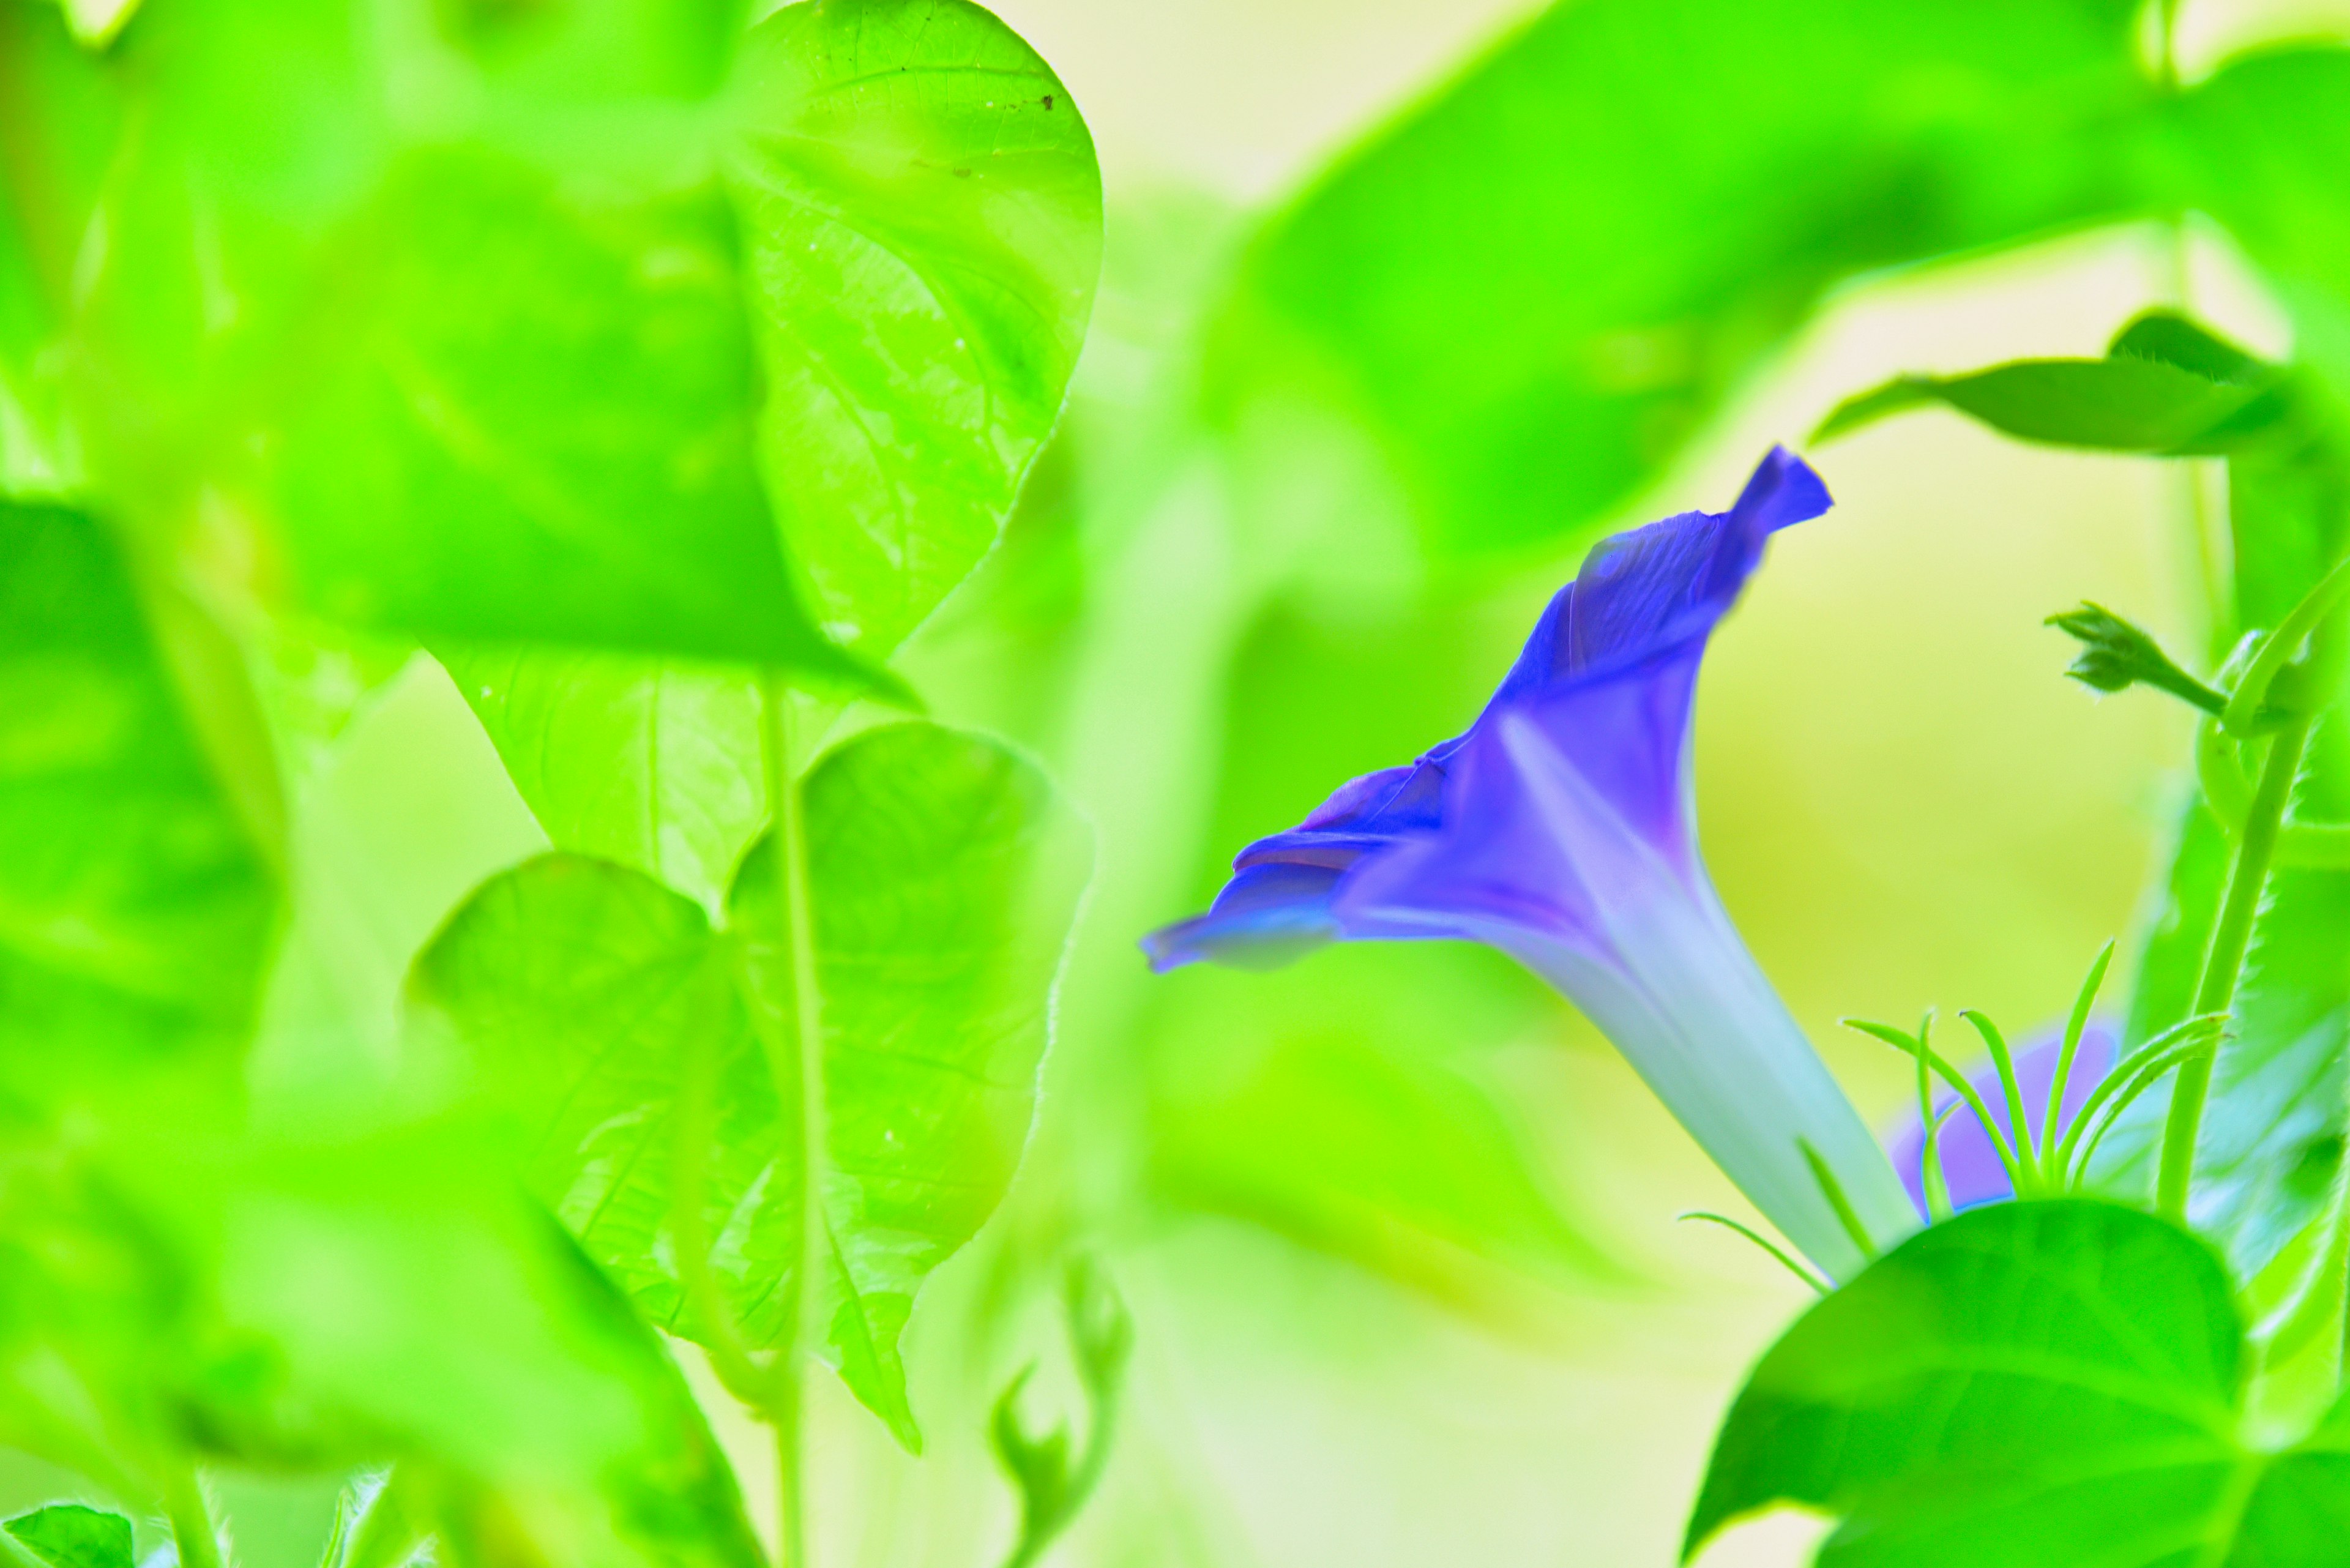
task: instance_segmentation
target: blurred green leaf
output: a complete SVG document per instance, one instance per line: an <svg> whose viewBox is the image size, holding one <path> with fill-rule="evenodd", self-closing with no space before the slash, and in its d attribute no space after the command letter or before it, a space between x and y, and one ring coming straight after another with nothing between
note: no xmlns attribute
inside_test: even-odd
<svg viewBox="0 0 2350 1568"><path fill-rule="evenodd" d="M130 1521L121 1515L79 1505L59 1504L13 1518L1 1526L46 1568L133 1568L135 1558Z"/></svg>
<svg viewBox="0 0 2350 1568"><path fill-rule="evenodd" d="M747 1568L762 1561L732 1475L680 1375L651 1331L544 1212L504 1178L493 1143L462 1122L441 1120L351 1144L269 1148L234 1172L217 1217L202 1210L182 1217L182 1235L216 1234L221 1305L226 1322L268 1345L281 1388L280 1425L333 1444L320 1458L405 1461L428 1477L432 1521L458 1563L688 1563ZM486 1532L504 1542L492 1552L466 1538Z"/></svg>
<svg viewBox="0 0 2350 1568"><path fill-rule="evenodd" d="M1054 977L1087 866L1082 836L1040 773L997 744L925 723L868 730L825 758L805 782L817 968L824 1001L828 1160L825 1206L839 1273L828 1282L827 1344L848 1384L910 1446L918 1443L897 1344L922 1279L972 1235L1003 1196L1028 1132ZM418 961L414 999L450 1026L525 1121L528 1179L651 1315L681 1334L704 1338L670 1250L681 1115L709 1115L702 1216L712 1270L745 1345L766 1349L790 1337L779 1285L799 1256L800 1189L791 1131L751 1023L789 1029L761 992L772 857L754 847L732 893L733 934L716 936L694 903L638 872L575 856L548 856L484 885ZM687 1099L697 1069L711 1076Z"/></svg>
<svg viewBox="0 0 2350 1568"><path fill-rule="evenodd" d="M494 743L516 788L556 845L642 870L717 910L744 849L766 815L757 680L747 674L583 650L442 646L438 655Z"/></svg>
<svg viewBox="0 0 2350 1568"><path fill-rule="evenodd" d="M1336 948L1291 972L1228 974L1201 969L1170 982L1155 1041L1151 1174L1160 1189L1183 1204L1241 1217L1439 1297L1476 1303L1491 1293L1497 1275L1552 1283L1586 1282L1613 1268L1564 1199L1476 1053L1508 1038L1523 1018L1508 1002L1513 987L1476 953L1432 949L1409 953Z"/></svg>
<svg viewBox="0 0 2350 1568"><path fill-rule="evenodd" d="M2218 217L2260 266L2295 321L2295 354L2323 375L2337 402L2350 399L2350 202L2344 201L2336 172L2350 151L2350 51L2323 47L2265 51L2231 62L2178 102L2170 119L2177 135L2167 150L2174 161L2161 176L2178 183L2181 202Z"/></svg>
<svg viewBox="0 0 2350 1568"><path fill-rule="evenodd" d="M53 342L69 308L72 270L87 233L119 127L120 107L99 63L70 39L59 7L19 0L0 5L0 99L12 111L0 119L0 488L56 490L70 476L58 427L60 367L44 350Z"/></svg>
<svg viewBox="0 0 2350 1568"><path fill-rule="evenodd" d="M232 1068L252 1023L276 909L276 881L185 719L179 689L151 633L139 590L107 530L78 511L0 501L0 1096L93 1096L117 1086L112 1080L179 1066Z"/></svg>
<svg viewBox="0 0 2350 1568"><path fill-rule="evenodd" d="M847 680L852 671L802 613L754 464L752 430L757 373L741 303L733 218L713 190L646 198L587 194L481 154L411 154L338 245L331 268L336 303L308 347L316 369L292 394L276 489L296 569L314 602L338 618L450 637L590 643L800 667Z"/></svg>
<svg viewBox="0 0 2350 1568"><path fill-rule="evenodd" d="M1100 180L1090 136L1065 86L1015 33L968 0L814 0L778 10L751 33L735 89L736 138L729 172L749 240L747 275L770 390L762 422L785 533L815 581L826 629L868 656L885 657L991 549L1060 410L1091 310L1103 245Z"/></svg>
<svg viewBox="0 0 2350 1568"><path fill-rule="evenodd" d="M1825 1510L1844 1521L1818 1552L1822 1568L1902 1563L1909 1568L2042 1568L2203 1563L2226 1568L2339 1562L2341 1520L2350 1510L2349 1429L2339 1412L2305 1440L2275 1456L2251 1448L2240 1433L2244 1347L2227 1273L2196 1240L2155 1217L2106 1204L2063 1199L1980 1208L1912 1238L1803 1317L1758 1363L1725 1422L1686 1536L1685 1560L1731 1521L1780 1501Z"/></svg>
<svg viewBox="0 0 2350 1568"><path fill-rule="evenodd" d="M2282 374L2175 314L2142 316L2117 336L2105 358L2023 360L1959 377L1905 376L1846 400L1830 414L1814 435L1818 441L1843 435L1888 415L1939 402L2009 434L2035 441L2099 450L2182 455L2226 453L2265 443L2272 446L2294 409Z"/></svg>
<svg viewBox="0 0 2350 1568"><path fill-rule="evenodd" d="M1261 235L1213 337L1211 394L1229 418L1251 403L1296 396L1336 404L1375 431L1440 552L1504 549L1560 535L1608 511L1646 483L1837 280L1872 268L1993 244L2135 208L2144 173L2129 166L2127 125L2153 101L2137 57L2135 0L2000 0L1957 8L1871 0L1762 7L1739 0L1585 0L1556 5L1343 161Z"/></svg>

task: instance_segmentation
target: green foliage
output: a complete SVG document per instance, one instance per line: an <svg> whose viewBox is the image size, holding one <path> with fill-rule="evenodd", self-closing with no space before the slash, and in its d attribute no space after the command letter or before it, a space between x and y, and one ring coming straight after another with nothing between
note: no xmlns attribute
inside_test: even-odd
<svg viewBox="0 0 2350 1568"><path fill-rule="evenodd" d="M885 656L991 549L1038 451L1057 418L1088 317L1101 256L1102 193L1090 136L1065 87L1024 43L984 11L958 0L818 0L780 10L754 32L737 84L738 142L729 179L751 240L751 291L771 393L763 423L785 534L815 582L827 630L868 655Z"/></svg>
<svg viewBox="0 0 2350 1568"><path fill-rule="evenodd" d="M1814 439L1827 441L1898 412L1939 402L2022 440L2095 450L2178 455L2223 454L2273 441L2294 409L2282 374L2173 313L2158 311L2137 318L2116 336L2103 360L2023 360L1959 377L1905 376L1845 401L1824 421Z"/></svg>
<svg viewBox="0 0 2350 1568"><path fill-rule="evenodd" d="M1100 194L1089 137L1065 88L1014 34L964 0L831 0L785 8L743 34L738 5L510 8L447 5L401 29L362 29L335 0L285 6L183 0L151 5L102 60L72 47L54 10L11 0L24 69L5 135L34 160L60 143L107 177L15 183L5 210L32 272L0 330L0 383L23 411L9 465L89 483L164 540L183 536L201 504L241 531L305 602L334 617L416 634L600 646L794 666L831 680L872 680L834 641L882 656L987 550L1057 411L1090 306L1099 247ZM122 237L75 262L76 244L97 224ZM242 90L255 71L300 88L279 95ZM804 610L798 569L815 576L821 606Z"/></svg>
<svg viewBox="0 0 2350 1568"><path fill-rule="evenodd" d="M157 1072L225 1069L252 1023L278 897L269 852L222 787L203 740L182 712L179 673L151 627L140 589L113 537L86 513L0 500L0 1105L43 1108L120 1087L115 1079Z"/></svg>
<svg viewBox="0 0 2350 1568"><path fill-rule="evenodd" d="M1974 1568L2200 1563L2232 1568L2338 1560L2350 1405L2337 1409L2304 1438L2272 1453L2247 1442L2241 1428L2246 1352L2227 1274L2205 1245L2156 1218L2097 1202L2064 1200L1978 1209L1912 1238L1802 1318L1759 1362L1725 1423L1687 1533L1685 1558L1741 1516L1783 1501L1825 1510L1844 1521L1819 1551L1821 1568L1896 1563Z"/></svg>
<svg viewBox="0 0 2350 1568"><path fill-rule="evenodd" d="M2129 208L2138 187L2116 130L2154 102L2136 57L2137 5L2125 0L2011 0L1961 10L1868 0L1771 8L1732 0L1592 0L1556 6L1345 161L1259 237L1213 340L1215 395L1229 411L1279 396L1329 400L1374 431L1438 550L1470 553L1543 541L1601 515L1648 480L1836 280L1867 269L2002 243Z"/></svg>
<svg viewBox="0 0 2350 1568"><path fill-rule="evenodd" d="M443 646L439 656L492 740L524 800L556 846L638 868L717 910L743 850L765 818L757 682L750 675L580 650Z"/></svg>
<svg viewBox="0 0 2350 1568"><path fill-rule="evenodd" d="M2234 609L2244 628L2276 629L2341 557L2350 496L2350 459L2322 380L2266 364L2174 312L2151 312L2127 325L2101 360L2029 360L1956 378L1908 377L1844 404L1822 429L1835 434L1902 410L1939 401L2022 439L2102 450L2225 456L2229 463ZM2336 869L2293 865L2291 854L2269 880L2228 1037L2219 1054L2197 1170L2197 1220L2225 1240L2231 1261L2255 1271L2317 1215L2339 1164L2346 1130L2342 1054L2350 1001L2336 934L2350 917L2350 877ZM2189 1017L2231 857L2225 832L2199 805L2183 821L2159 909L2142 943L2125 1046L2138 1063L2151 1062L2154 1042ZM2097 680L2144 680L2210 710L2214 690L2173 665L2145 634L2095 607L2057 621L2084 640ZM2336 711L2321 719L2293 802L2297 819L2334 823L2350 815L2350 746ZM2145 1194L2169 1096L2149 1096L2119 1116L2095 1179L2104 1191Z"/></svg>
<svg viewBox="0 0 2350 1568"><path fill-rule="evenodd" d="M1083 836L1038 772L998 744L922 722L868 730L821 761L805 783L816 975L823 994L827 1241L837 1271L825 1282L827 1355L852 1387L910 1447L920 1445L897 1345L915 1295L931 1271L969 1240L1003 1196L1028 1132L1059 955L1087 870ZM518 1124L514 1145L528 1182L657 1324L706 1343L736 1334L754 1350L787 1345L795 1329L782 1284L801 1256L803 1196L791 1082L779 1093L762 1033L796 1026L766 990L773 857L761 842L743 860L722 934L695 902L638 871L575 855L549 855L490 881L469 899L416 964L414 1004L446 1028ZM714 1323L679 1253L697 1236L725 1317Z"/></svg>
<svg viewBox="0 0 2350 1568"><path fill-rule="evenodd" d="M135 1562L130 1521L119 1514L63 1503L9 1519L1 1527L44 1568L131 1568Z"/></svg>

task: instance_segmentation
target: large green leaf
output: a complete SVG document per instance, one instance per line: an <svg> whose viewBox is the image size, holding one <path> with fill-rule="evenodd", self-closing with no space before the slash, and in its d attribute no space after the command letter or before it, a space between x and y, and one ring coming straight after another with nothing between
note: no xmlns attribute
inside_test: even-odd
<svg viewBox="0 0 2350 1568"><path fill-rule="evenodd" d="M739 672L583 650L442 646L439 655L489 735L518 791L556 845L639 868L717 910L746 846L767 815L757 680Z"/></svg>
<svg viewBox="0 0 2350 1568"><path fill-rule="evenodd" d="M976 1231L1005 1191L1027 1134L1059 955L1085 874L1082 836L1040 773L995 743L920 722L868 731L823 760L804 784L817 976L823 995L827 1155L823 1208L838 1271L827 1282L826 1349L851 1387L910 1444L918 1442L897 1345L922 1280ZM747 857L730 902L733 932L714 934L695 902L630 869L571 855L546 857L484 885L418 961L412 993L420 1012L453 1033L521 1122L528 1179L656 1321L695 1338L708 1335L675 1269L675 1173L681 1140L694 1126L710 1266L737 1331L755 1349L789 1338L782 1285L801 1253L796 1132L782 1120L759 1030L795 1027L772 999L772 857L761 844Z"/></svg>
<svg viewBox="0 0 2350 1568"><path fill-rule="evenodd" d="M2096 1202L2067 1200L1978 1209L1914 1237L1804 1315L1759 1362L1726 1420L1686 1537L1686 1557L1732 1521L1775 1503L1801 1503L1843 1519L1818 1553L1821 1568L2314 1568L2344 1561L2340 1521L2350 1512L2345 1406L2303 1442L2273 1455L2248 1443L2241 1429L2245 1349L2228 1278L2218 1259L2192 1237L2149 1215Z"/></svg>
<svg viewBox="0 0 2350 1568"><path fill-rule="evenodd" d="M185 718L179 687L151 630L139 592L111 536L95 519L73 510L0 501L0 1096L96 1093L145 1069L232 1064L252 1023L277 898L274 877Z"/></svg>
<svg viewBox="0 0 2350 1568"><path fill-rule="evenodd" d="M1059 411L1091 310L1101 257L1101 186L1090 136L1065 86L1016 34L969 0L813 0L780 10L752 32L740 73L732 182L749 237L751 292L771 389L764 419L773 480L787 535L816 583L827 629L866 654L885 656L991 549Z"/></svg>
<svg viewBox="0 0 2350 1568"><path fill-rule="evenodd" d="M13 1518L1 1526L46 1568L133 1568L135 1560L131 1522L122 1515L72 1504L57 1504Z"/></svg>
<svg viewBox="0 0 2350 1568"><path fill-rule="evenodd" d="M1440 549L1484 550L1551 537L1604 513L1645 482L1835 280L1871 268L2004 242L2129 207L2137 182L2115 128L2152 99L2137 60L2133 0L2002 0L1957 8L1876 0L1760 7L1742 0L1587 0L1557 5L1347 159L1261 236L1218 328L1211 376L1227 413L1285 397L1330 400L1375 431Z"/></svg>

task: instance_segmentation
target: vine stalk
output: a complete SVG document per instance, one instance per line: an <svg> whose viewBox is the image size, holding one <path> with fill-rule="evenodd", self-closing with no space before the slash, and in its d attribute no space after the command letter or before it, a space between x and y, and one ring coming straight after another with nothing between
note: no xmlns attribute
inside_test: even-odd
<svg viewBox="0 0 2350 1568"><path fill-rule="evenodd" d="M816 1342L829 1232L822 1204L826 1140L821 1009L807 884L807 852L796 775L791 685L779 673L770 672L763 685L763 742L772 806L771 846L775 875L771 992L790 999L785 1026L765 1031L779 1106L795 1113L801 1187L799 1256L785 1285L786 1335L771 1369L765 1415L775 1431L779 1494L778 1552L781 1568L811 1568L805 1469L803 1362Z"/></svg>
<svg viewBox="0 0 2350 1568"><path fill-rule="evenodd" d="M2275 848L2313 721L2307 712L2297 712L2274 732L2244 826L2241 840L2208 950L2192 1012L2198 1015L2223 1012L2230 1008ZM2164 1135L2158 1188L2158 1208L2167 1217L2184 1222L2202 1112L2208 1096L2216 1052L2204 1050L2180 1064Z"/></svg>

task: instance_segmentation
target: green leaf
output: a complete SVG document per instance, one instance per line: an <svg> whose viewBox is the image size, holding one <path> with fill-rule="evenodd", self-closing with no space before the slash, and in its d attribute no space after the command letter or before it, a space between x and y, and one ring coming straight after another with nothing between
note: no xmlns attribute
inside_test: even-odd
<svg viewBox="0 0 2350 1568"><path fill-rule="evenodd" d="M805 783L817 971L824 1000L828 1161L824 1206L838 1272L827 1283L826 1346L849 1385L910 1446L918 1443L897 1344L922 1280L972 1235L1003 1196L1027 1136L1059 955L1085 875L1084 837L1036 769L993 742L920 722L868 730L822 760ZM701 1224L721 1294L745 1345L765 1349L789 1337L780 1286L799 1256L800 1193L792 1128L781 1119L765 1054L749 1023L785 1029L755 981L775 961L765 950L773 857L754 846L732 892L733 933L715 934L694 902L629 869L570 855L544 857L485 884L418 961L411 993L421 1012L449 1029L521 1119L529 1181L654 1319L696 1339L713 1332L690 1308L671 1244L680 1117L702 1093L710 1123ZM709 1089L692 1089L697 1062Z"/></svg>
<svg viewBox="0 0 2350 1568"><path fill-rule="evenodd" d="M60 490L71 476L60 430L60 369L48 353L69 311L72 274L120 129L120 107L99 63L72 40L57 6L21 3L0 6L0 100L11 108L0 120L0 489L16 492Z"/></svg>
<svg viewBox="0 0 2350 1568"><path fill-rule="evenodd" d="M1091 310L1103 243L1100 181L1090 136L1066 87L1013 31L968 0L816 0L783 8L752 31L738 76L731 182L748 237L747 275L770 391L762 423L785 534L815 581L826 628L868 657L886 656L992 548L1039 449L1056 421Z"/></svg>
<svg viewBox="0 0 2350 1568"><path fill-rule="evenodd" d="M1685 1560L1731 1521L1778 1502L1823 1509L1844 1521L1819 1551L1821 1568L2043 1568L2202 1563L2226 1568L2338 1562L2339 1537L2316 1529L2350 1504L2334 1417L2304 1442L2274 1458L2248 1446L2240 1433L2245 1353L2229 1279L2216 1257L2189 1235L2139 1211L2076 1199L1980 1208L1910 1239L1802 1318L1758 1363L1725 1422L1686 1537Z"/></svg>
<svg viewBox="0 0 2350 1568"><path fill-rule="evenodd" d="M567 1236L503 1175L495 1144L461 1119L440 1118L351 1143L273 1147L240 1160L213 1199L199 1199L175 1218L188 1256L214 1256L221 1313L232 1328L265 1345L284 1440L324 1445L307 1459L400 1462L416 1469L435 1526L460 1562L536 1560L598 1564L752 1568L762 1561L733 1479L683 1380L651 1331ZM485 1559L479 1537L508 1542Z"/></svg>
<svg viewBox="0 0 2350 1568"><path fill-rule="evenodd" d="M1839 278L1914 259L2001 244L2137 206L2139 178L2115 128L2150 102L2131 0L2005 0L1958 8L1866 0L1769 8L1734 0L1588 0L1555 6L1350 155L1267 227L1217 326L1210 372L1214 400L1228 417L1295 398L1334 405L1374 431L1440 552L1505 549L1559 535L1607 513L1648 481Z"/></svg>
<svg viewBox="0 0 2350 1568"><path fill-rule="evenodd" d="M822 1203L840 1271L826 1331L851 1386L910 1442L898 1344L921 1281L972 1236L1003 1196L1025 1146L1050 1028L1050 999L1090 862L1090 838L1036 767L998 743L926 723L899 723L865 732L827 755L804 781L808 878L823 1019L828 1158ZM773 927L774 857L754 846L733 889L731 912L754 982L777 968L760 946ZM755 982L752 1011L761 1028L790 1028L789 1015Z"/></svg>
<svg viewBox="0 0 2350 1568"><path fill-rule="evenodd" d="M278 898L273 875L185 717L179 685L151 629L140 595L112 538L92 517L67 509L0 501L0 1097L96 1094L148 1069L232 1066L252 1025Z"/></svg>
<svg viewBox="0 0 2350 1568"><path fill-rule="evenodd" d="M846 680L855 672L802 613L754 460L754 367L731 213L713 189L652 196L580 191L482 153L417 154L402 161L367 213L340 236L333 261L336 304L306 348L313 368L290 395L276 491L295 568L310 598L335 618L442 637L587 643L798 667Z"/></svg>
<svg viewBox="0 0 2350 1568"><path fill-rule="evenodd" d="M47 1568L131 1568L135 1562L131 1522L122 1515L78 1505L62 1504L44 1508L6 1521L3 1528Z"/></svg>
<svg viewBox="0 0 2350 1568"><path fill-rule="evenodd" d="M2337 403L2350 397L2350 202L2344 202L2335 172L2350 151L2350 53L2325 47L2265 51L2231 62L2178 101L2170 119L2178 138L2166 149L2173 161L2164 176L2177 183L2179 201L2217 217L2256 262L2295 321L2297 354L2324 378Z"/></svg>
<svg viewBox="0 0 2350 1568"><path fill-rule="evenodd" d="M2023 360L1955 377L1906 376L1842 403L1821 425L1814 439L1829 440L1895 413L1939 402L2022 440L2095 450L2184 455L2230 452L2272 441L2293 410L2278 372L2178 317L2160 314L2139 318L2116 338L2105 359Z"/></svg>
<svg viewBox="0 0 2350 1568"><path fill-rule="evenodd" d="M556 845L640 869L717 910L746 846L766 816L757 680L746 674L582 650L443 646L438 655L497 749L516 788Z"/></svg>

